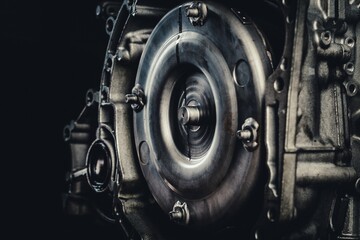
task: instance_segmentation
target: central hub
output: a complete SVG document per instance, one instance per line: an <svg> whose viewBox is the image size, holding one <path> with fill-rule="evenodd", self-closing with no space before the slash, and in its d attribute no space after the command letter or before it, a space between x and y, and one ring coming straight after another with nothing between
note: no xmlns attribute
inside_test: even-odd
<svg viewBox="0 0 360 240"><path fill-rule="evenodd" d="M195 126L199 126L201 123L203 116L201 108L198 106L182 106L178 111L178 119L180 123L184 125Z"/></svg>
<svg viewBox="0 0 360 240"><path fill-rule="evenodd" d="M162 118L162 126L170 125L170 130L174 143L178 150L189 161L200 161L209 149L212 143L216 125L216 110L213 93L209 81L199 68L189 64L185 64L170 73L167 84L170 88L165 88L170 94L169 103L170 101L170 110L169 115ZM161 112L167 112L168 105L163 105ZM163 134L168 134L164 132Z"/></svg>

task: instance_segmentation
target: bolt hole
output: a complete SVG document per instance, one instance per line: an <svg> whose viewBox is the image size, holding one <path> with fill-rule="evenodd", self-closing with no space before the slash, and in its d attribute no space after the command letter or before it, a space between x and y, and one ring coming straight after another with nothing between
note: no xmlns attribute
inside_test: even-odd
<svg viewBox="0 0 360 240"><path fill-rule="evenodd" d="M326 32L322 32L320 35L321 43L325 46L329 46L331 43L332 38L331 33L330 31L324 31Z"/></svg>
<svg viewBox="0 0 360 240"><path fill-rule="evenodd" d="M113 30L114 25L114 21L112 17L109 17L106 21L106 31L108 34L112 34L111 33Z"/></svg>
<svg viewBox="0 0 360 240"><path fill-rule="evenodd" d="M345 70L348 75L352 75L355 69L354 63L350 62L349 62L345 64Z"/></svg>
<svg viewBox="0 0 360 240"><path fill-rule="evenodd" d="M278 77L274 82L274 88L279 94L284 88L284 84L285 86L284 80L280 77Z"/></svg>
<svg viewBox="0 0 360 240"><path fill-rule="evenodd" d="M349 90L349 92L354 93L356 90L356 86L354 84L350 84L348 88Z"/></svg>
<svg viewBox="0 0 360 240"><path fill-rule="evenodd" d="M352 47L350 48L354 47L355 43L355 40L353 38L349 37L345 39L345 44L350 47Z"/></svg>
<svg viewBox="0 0 360 240"><path fill-rule="evenodd" d="M349 96L355 96L357 94L358 90L358 89L357 85L353 82L349 82L346 86L346 89Z"/></svg>
<svg viewBox="0 0 360 240"><path fill-rule="evenodd" d="M331 33L328 31L324 31L326 32L322 32L321 35L322 38L327 41L330 40L331 40Z"/></svg>

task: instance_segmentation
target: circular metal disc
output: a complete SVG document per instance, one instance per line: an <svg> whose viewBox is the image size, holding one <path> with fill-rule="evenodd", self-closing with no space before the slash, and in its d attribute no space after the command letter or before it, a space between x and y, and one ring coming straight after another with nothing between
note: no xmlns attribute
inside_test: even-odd
<svg viewBox="0 0 360 240"><path fill-rule="evenodd" d="M170 212L177 201L187 203L190 225L203 225L213 223L235 212L243 205L256 181L260 162L262 146L251 152L244 149L241 141L236 138L236 133L246 118L253 117L262 127L262 117L265 80L271 69L265 46L262 38L254 24L243 25L232 11L210 3L207 7L207 16L202 26L194 26L186 16L187 5L180 6L167 14L159 23L150 36L139 66L136 82L144 89L146 103L142 111L134 114L135 141L142 170L153 196L165 212Z"/></svg>

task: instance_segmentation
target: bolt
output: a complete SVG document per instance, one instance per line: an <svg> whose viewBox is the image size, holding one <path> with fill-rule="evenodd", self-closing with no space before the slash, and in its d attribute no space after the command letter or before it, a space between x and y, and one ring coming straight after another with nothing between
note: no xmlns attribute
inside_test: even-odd
<svg viewBox="0 0 360 240"><path fill-rule="evenodd" d="M259 125L255 119L251 118L247 118L241 128L241 130L238 130L236 133L237 137L242 141L245 149L249 151L252 151L256 149L258 145L257 140Z"/></svg>
<svg viewBox="0 0 360 240"><path fill-rule="evenodd" d="M131 104L137 104L139 103L139 99L138 96L137 96L134 94L127 94L125 97L125 102Z"/></svg>
<svg viewBox="0 0 360 240"><path fill-rule="evenodd" d="M177 201L174 205L172 211L169 212L170 221L171 220L180 224L188 224L189 222L189 211L186 202L182 203L179 201Z"/></svg>
<svg viewBox="0 0 360 240"><path fill-rule="evenodd" d="M207 7L205 3L199 2L193 2L186 10L186 15L189 19L192 25L193 24L195 26L197 25L202 26L204 23L207 17Z"/></svg>
<svg viewBox="0 0 360 240"><path fill-rule="evenodd" d="M246 130L247 129L243 130L238 130L237 133L237 137L242 140L245 141L251 141L253 136L252 137L252 132L250 130Z"/></svg>
<svg viewBox="0 0 360 240"><path fill-rule="evenodd" d="M202 116L200 108L197 106L182 106L178 111L178 120L184 125L197 125L201 122L201 118Z"/></svg>
<svg viewBox="0 0 360 240"><path fill-rule="evenodd" d="M132 88L132 93L130 94L125 95L125 102L131 104L132 109L136 112L137 112L141 111L145 104L145 96L143 91L140 85L138 84L137 83L133 89Z"/></svg>
<svg viewBox="0 0 360 240"><path fill-rule="evenodd" d="M183 218L183 214L181 210L182 209L177 209L174 211L169 212L170 220L175 221L181 221Z"/></svg>
<svg viewBox="0 0 360 240"><path fill-rule="evenodd" d="M194 7L196 8L190 8L186 9L186 16L188 17L192 17L196 18L200 16L200 12L198 8Z"/></svg>

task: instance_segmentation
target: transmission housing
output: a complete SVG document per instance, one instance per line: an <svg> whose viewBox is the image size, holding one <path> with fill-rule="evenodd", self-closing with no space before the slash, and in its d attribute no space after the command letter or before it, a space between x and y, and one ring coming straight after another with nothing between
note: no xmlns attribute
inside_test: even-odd
<svg viewBox="0 0 360 240"><path fill-rule="evenodd" d="M356 1L324 0L284 1L197 1L193 2L173 1L127 1L100 3L95 15L106 20L105 29L109 37L99 88L87 90L85 106L78 118L64 127L64 138L69 144L71 166L67 174L68 191L64 196L64 211L71 216L96 216L122 230L128 239L230 239L234 236L241 239L360 239L360 70L358 66L360 47L357 40L360 33L360 3ZM78 199L91 199L92 204Z"/></svg>

